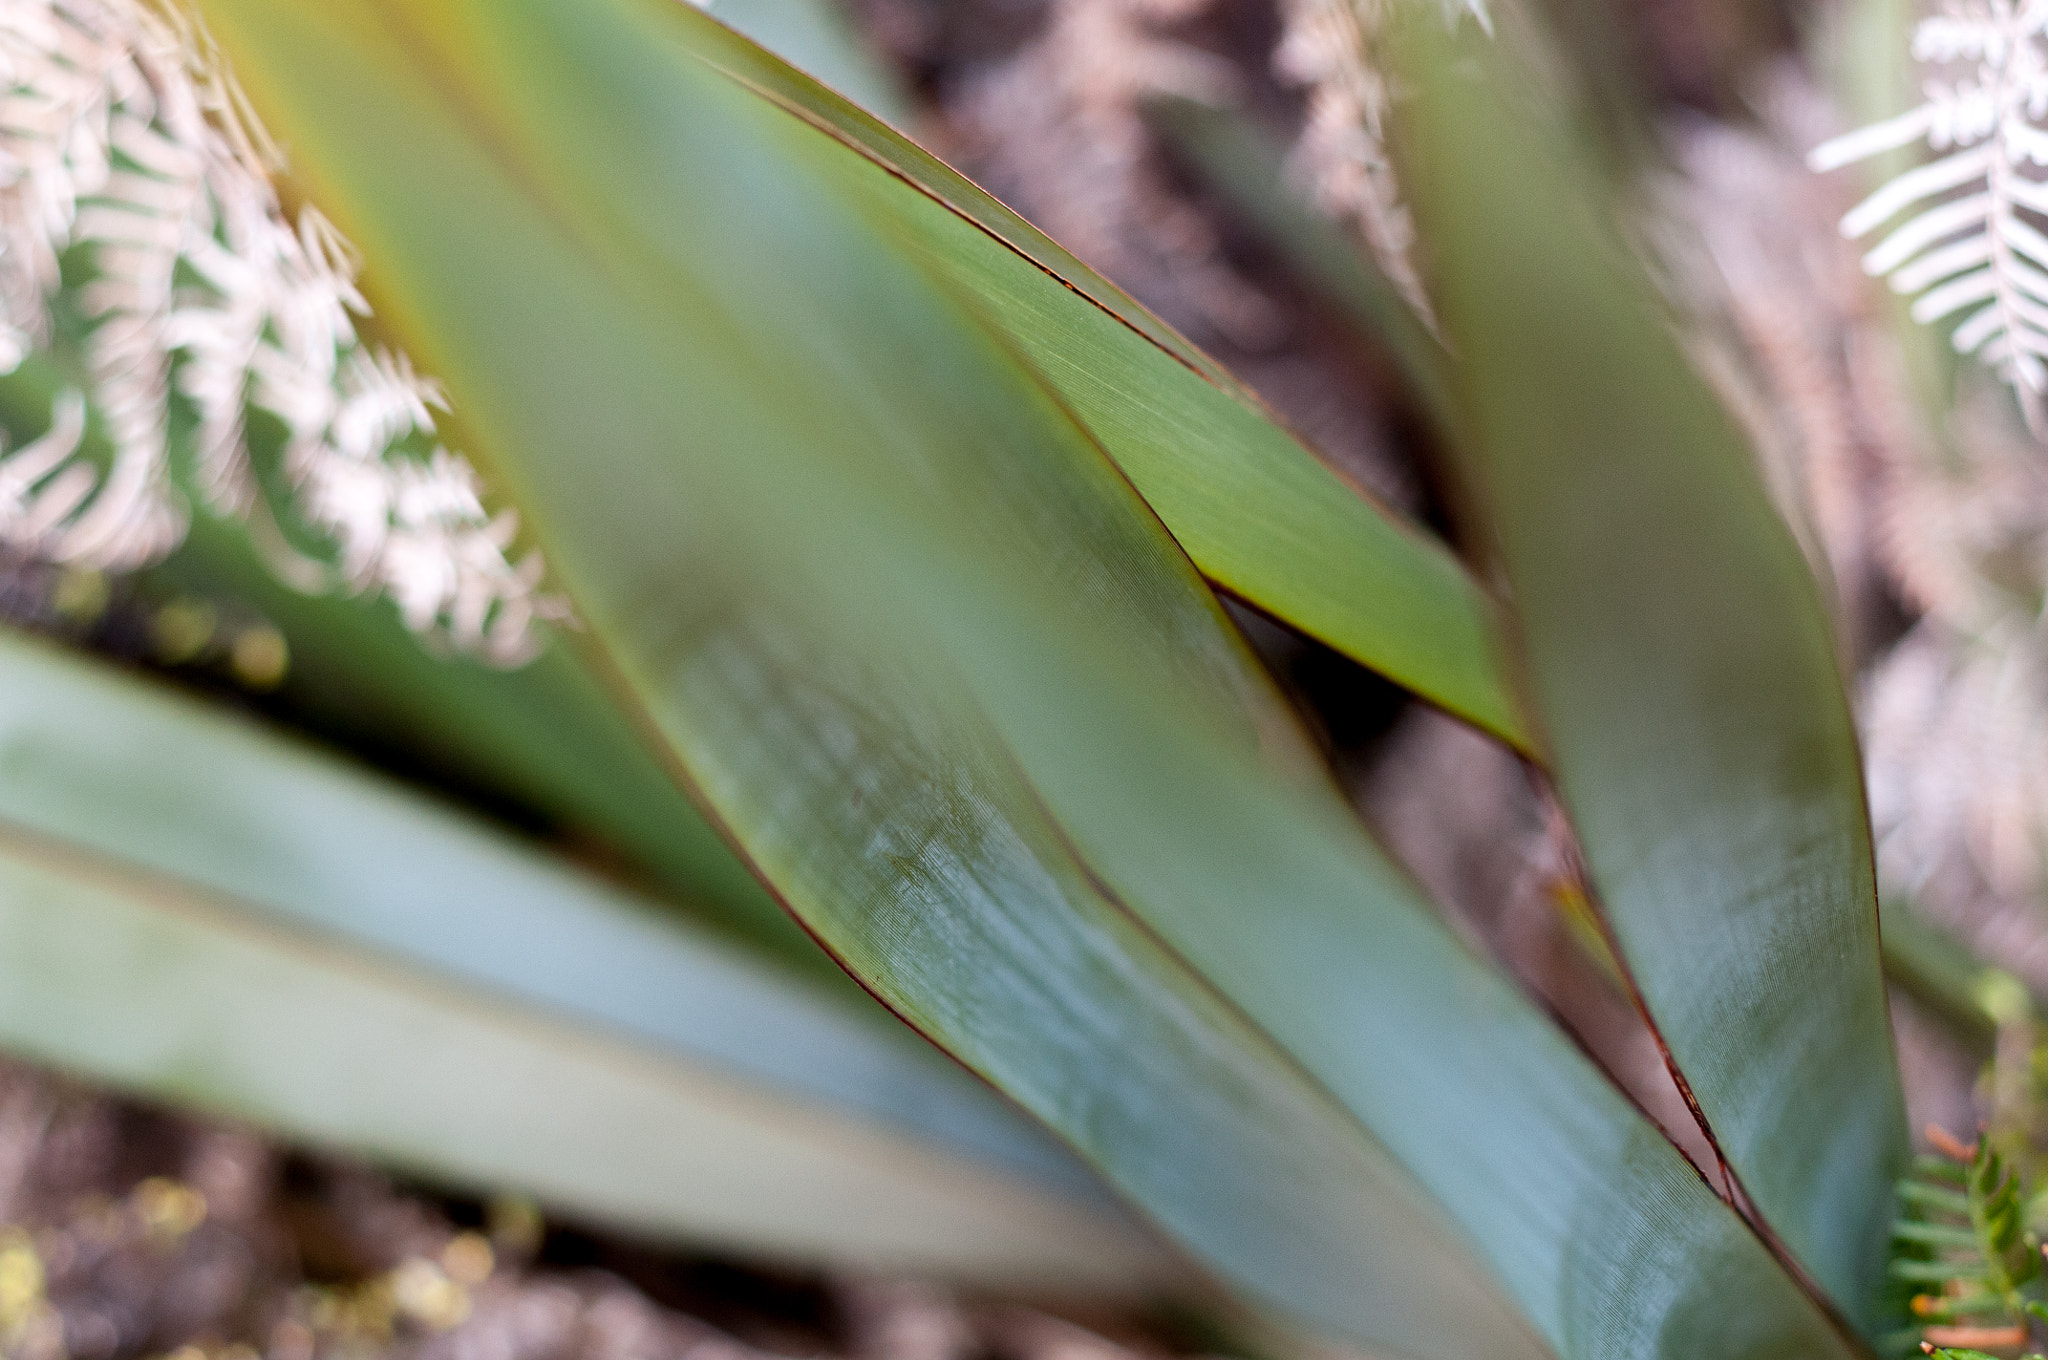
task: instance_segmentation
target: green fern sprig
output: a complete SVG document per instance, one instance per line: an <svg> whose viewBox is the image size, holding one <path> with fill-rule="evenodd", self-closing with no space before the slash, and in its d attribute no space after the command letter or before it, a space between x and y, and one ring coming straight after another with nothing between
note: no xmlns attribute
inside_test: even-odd
<svg viewBox="0 0 2048 1360"><path fill-rule="evenodd" d="M2017 1347L2029 1340L2029 1318L2048 1320L2048 1308L2037 1295L2042 1276L2041 1244L2026 1230L2022 1179L1986 1139L1966 1147L1943 1135L1932 1139L1950 1155L1921 1157L1899 1187L1902 1214L1894 1225L1890 1278L1911 1291L1910 1306L1917 1325L1898 1338L1933 1356L1970 1360L1985 1354L1974 1346Z"/></svg>

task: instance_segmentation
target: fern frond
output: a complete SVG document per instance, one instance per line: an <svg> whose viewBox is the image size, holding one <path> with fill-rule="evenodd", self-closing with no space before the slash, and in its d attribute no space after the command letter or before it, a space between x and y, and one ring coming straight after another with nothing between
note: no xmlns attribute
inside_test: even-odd
<svg viewBox="0 0 2048 1360"><path fill-rule="evenodd" d="M1354 229L1388 282L1433 330L1435 318L1414 257L1415 227L1401 194L1394 164L1385 140L1385 124L1393 99L1392 89L1378 62L1388 12L1396 0L1285 0L1283 36L1274 56L1274 69L1282 78L1307 90L1307 116L1294 153L1294 167L1323 211ZM1486 0L1440 0L1445 21L1453 26L1469 13L1488 36L1494 31Z"/></svg>
<svg viewBox="0 0 2048 1360"><path fill-rule="evenodd" d="M282 161L199 30L170 0L0 0L0 376L14 371L31 351L74 345L85 382L59 402L48 433L0 459L0 542L47 560L121 572L161 558L183 538L188 513L172 482L167 438L174 402L195 413L196 484L215 511L273 521L244 436L249 410L267 411L287 430L282 471L290 516L326 542L317 561L271 542L280 574L294 586L384 592L412 628L501 664L518 664L538 650L536 620L564 613L540 588L540 560L510 561L514 520L485 511L470 465L435 444L432 410L445 402L402 358L367 349L355 324L367 313L351 248L313 208L287 216L270 179ZM104 473L80 452L88 409L113 445Z"/></svg>
<svg viewBox="0 0 2048 1360"><path fill-rule="evenodd" d="M1858 240L1895 223L1863 260L1866 271L1916 299L1911 315L1922 323L1953 321L1953 347L1986 361L2013 386L2030 429L2048 435L2048 239L2032 221L2048 214L2048 185L2037 172L2048 165L2048 134L2038 124L2048 110L2048 64L2042 46L2048 0L1947 0L1945 10L1920 22L1912 45L1916 59L1936 68L1964 67L1952 80L1928 79L1924 102L1908 112L1824 143L1810 154L1809 164L1825 172L1924 141L1941 156L1891 179L1850 212L1840 224L1844 236Z"/></svg>
<svg viewBox="0 0 2048 1360"><path fill-rule="evenodd" d="M1919 1158L1897 1188L1903 1212L1893 1228L1889 1278L1910 1292L1909 1304L1917 1329L1895 1340L1918 1344L1923 1353L1968 1358L1985 1346L2009 1350L2025 1344L2030 1335L2028 1321L2042 1306L2031 1293L2041 1274L2039 1244L2025 1231L2022 1180L1985 1138L1966 1147L1938 1129L1929 1129L1929 1140L1946 1155Z"/></svg>
<svg viewBox="0 0 2048 1360"><path fill-rule="evenodd" d="M1294 155L1294 168L1322 210L1353 228L1388 282L1433 330L1436 320L1412 255L1415 233L1412 217L1402 199L1384 128L1392 93L1376 57L1387 0L1291 0L1285 7L1285 30L1273 62L1279 75L1307 90L1307 114Z"/></svg>

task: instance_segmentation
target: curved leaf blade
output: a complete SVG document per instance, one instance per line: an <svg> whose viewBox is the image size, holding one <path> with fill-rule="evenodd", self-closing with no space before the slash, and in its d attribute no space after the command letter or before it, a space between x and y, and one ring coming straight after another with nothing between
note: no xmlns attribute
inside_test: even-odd
<svg viewBox="0 0 2048 1360"><path fill-rule="evenodd" d="M1131 1290L1173 1279L1173 1265L1058 1154L936 1054L908 1056L787 981L423 800L147 684L6 635L0 639L0 1043L128 1088L221 1111L477 1186L531 1189L558 1206L663 1235L724 1242L793 1260L857 1262L1007 1279L1012 1271L1067 1287Z"/></svg>
<svg viewBox="0 0 2048 1360"><path fill-rule="evenodd" d="M1413 24L1406 56L1416 96L1415 196L1439 262L1439 294L1472 436L1459 447L1472 507L1509 583L1532 716L1617 943L1671 1055L1753 1206L1846 1314L1869 1325L1878 1302L1894 1182L1907 1157L1904 1118L1880 969L1872 854L1853 726L1820 595L1732 420L1687 362L1642 279L1588 205L1600 199L1540 114L1507 105L1516 79L1498 52L1469 43L1453 57L1428 24Z"/></svg>
<svg viewBox="0 0 2048 1360"><path fill-rule="evenodd" d="M271 575L241 528L200 513L180 551L145 575L150 584L243 601L280 629L290 647L291 669L269 703L296 726L445 783L542 817L612 856L677 910L826 985L844 983L843 975L786 914L646 752L610 695L559 638L534 662L512 672L425 651L385 603L354 596L300 594Z"/></svg>
<svg viewBox="0 0 2048 1360"><path fill-rule="evenodd" d="M895 1007L1061 1132L1159 1220L1250 1290L1326 1327L1416 1356L1844 1356L1842 1340L1667 1143L1503 980L1462 950L1369 841L1184 559L1033 371L902 235L890 177L814 127L694 69L668 7L641 3L336 3L313 10L214 0L208 7L254 93L393 290L385 302L445 374L527 509L629 696L790 905Z"/></svg>
<svg viewBox="0 0 2048 1360"><path fill-rule="evenodd" d="M671 40L706 64L789 109L890 172L902 186L881 199L906 244L920 251L931 267L977 298L984 316L1042 375L1135 485L1203 573L1219 586L1504 739L1520 745L1522 729L1492 652L1493 604L1442 544L1377 503L1313 456L1227 371L1050 238L910 140L699 12L677 14Z"/></svg>
<svg viewBox="0 0 2048 1360"><path fill-rule="evenodd" d="M659 1237L742 1247L775 1259L951 1273L1008 1285L1023 1277L1050 1287L1127 1290L1172 1279L1171 1269L1119 1226L864 1127L851 1126L692 1065L654 1058L619 1040L545 1023L368 957L255 924L233 909L0 833L0 1041L14 1051L150 1097L169 1099L480 1190L523 1189L552 1206Z"/></svg>
<svg viewBox="0 0 2048 1360"><path fill-rule="evenodd" d="M648 754L609 694L559 640L531 664L513 671L426 652L387 600L344 594L308 595L287 586L271 571L243 525L216 517L188 487L197 506L186 540L168 560L141 573L145 590L233 600L256 610L286 636L291 660L283 685L268 702L310 731L455 786L545 817L631 861L632 867L682 909L812 977L836 985L857 1008L866 1002L770 896ZM17 448L45 431L61 382L59 364L38 353L0 377L0 422ZM112 453L103 417L93 411L83 444L86 455L108 464ZM178 464L189 467L184 430L172 431Z"/></svg>
<svg viewBox="0 0 2048 1360"><path fill-rule="evenodd" d="M847 1014L835 996L766 967L639 899L628 897L408 790L182 696L0 631L0 822L399 958L410 965L853 1114L1082 1200L1101 1196L1100 1186L1039 1132L926 1046Z"/></svg>

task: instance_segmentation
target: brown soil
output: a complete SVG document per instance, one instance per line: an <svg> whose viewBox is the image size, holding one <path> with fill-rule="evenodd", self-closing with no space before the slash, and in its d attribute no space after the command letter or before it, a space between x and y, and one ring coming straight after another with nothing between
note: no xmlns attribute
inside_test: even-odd
<svg viewBox="0 0 2048 1360"><path fill-rule="evenodd" d="M968 1297L926 1280L776 1273L545 1222L530 1203L480 1204L401 1185L362 1163L292 1150L246 1130L137 1104L18 1063L0 1061L0 1350L10 1360L368 1360L748 1360L768 1356L898 1360L1139 1360L1197 1349L1158 1322L1131 1317L1087 1318L1094 1328L1013 1300Z"/></svg>

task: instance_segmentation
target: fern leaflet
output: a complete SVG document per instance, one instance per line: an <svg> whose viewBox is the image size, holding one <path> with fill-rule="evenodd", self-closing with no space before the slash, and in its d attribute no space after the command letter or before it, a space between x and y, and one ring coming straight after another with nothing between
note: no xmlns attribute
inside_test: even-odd
<svg viewBox="0 0 2048 1360"><path fill-rule="evenodd" d="M1985 1346L2009 1352L2030 1340L2029 1319L2048 1320L2048 1309L2036 1296L2042 1271L2039 1241L2024 1229L2025 1210L2020 1177L1985 1139L1965 1147L1938 1130L1930 1130L1930 1139L1950 1155L1917 1158L1913 1171L1899 1185L1901 1216L1894 1225L1890 1278L1903 1294L1917 1325L1891 1340L1902 1349L1914 1344L1930 1356L1974 1360Z"/></svg>
<svg viewBox="0 0 2048 1360"><path fill-rule="evenodd" d="M2048 165L2048 134L2038 125L2048 110L2048 64L2042 46L2048 0L1946 0L1942 12L1920 21L1913 42L1913 56L1927 66L1961 72L1946 80L1929 76L1923 103L1903 114L1826 142L1808 157L1815 171L1828 171L1921 142L1943 155L1892 178L1842 219L1843 235L1857 240L1896 222L1863 259L1867 273L1886 277L1895 291L1916 297L1911 314L1923 324L1955 319L1951 340L1957 351L1980 356L2014 387L2027 422L2037 435L2048 434L2048 237L2036 223L2048 215L2048 184L2034 172Z"/></svg>

